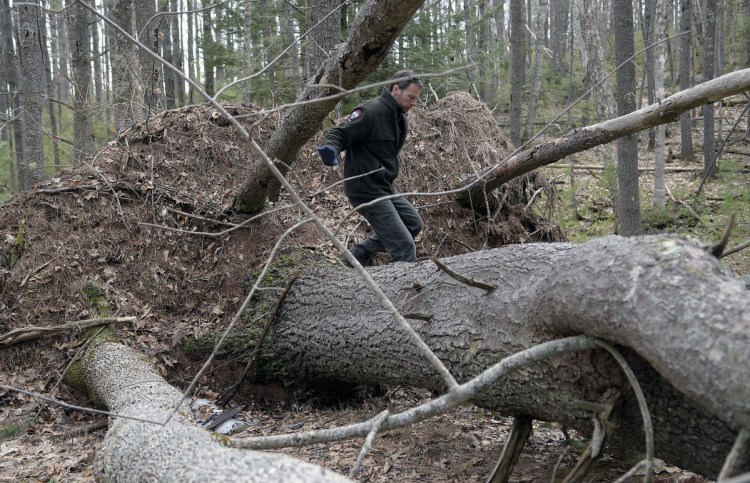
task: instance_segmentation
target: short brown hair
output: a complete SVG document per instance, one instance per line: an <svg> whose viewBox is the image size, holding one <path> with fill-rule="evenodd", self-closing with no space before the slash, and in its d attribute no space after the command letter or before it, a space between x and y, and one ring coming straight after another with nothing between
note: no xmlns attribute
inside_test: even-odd
<svg viewBox="0 0 750 483"><path fill-rule="evenodd" d="M422 82L417 76L415 72L411 70L406 69L396 72L391 78L392 82L389 86L389 90L392 90L394 86L398 86L402 90L407 88L410 84L417 84L421 89L422 85Z"/></svg>

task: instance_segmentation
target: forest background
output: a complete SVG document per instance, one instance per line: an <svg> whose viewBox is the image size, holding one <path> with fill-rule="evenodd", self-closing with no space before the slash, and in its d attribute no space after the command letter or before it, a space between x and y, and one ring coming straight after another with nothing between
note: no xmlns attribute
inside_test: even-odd
<svg viewBox="0 0 750 483"><path fill-rule="evenodd" d="M75 1L64 4L2 1L0 12L0 116L0 171L3 200L79 162L96 159L102 146L128 143L127 130L140 120L155 119L158 112L204 102L198 89L226 104L254 104L273 117L294 101L325 60L347 36L355 17L366 2L327 0L302 3L262 0L247 3L178 1L159 3L127 0L103 4ZM583 1L468 1L424 3L404 29L386 59L366 83L375 84L405 66L423 74L426 84L421 101L426 107L452 91L463 90L484 101L515 147L536 142L543 126L551 137L619 115L750 64L749 2ZM573 211L575 221L589 221L590 237L611 233L634 234L641 229L639 200L653 195L653 205L664 207L668 190L663 180L667 161L682 161L674 167L715 176L717 155L739 147L723 145L736 121L744 117L746 101L737 96L684 113L678 126L661 127L644 134L604 146L577 160L597 165L587 169L610 196L604 208L595 197L580 203L571 169L571 188L558 200ZM725 159L705 203L721 201L719 218L674 199L678 218L702 222L702 235L719 236L725 225L724 216L740 207L740 236L747 235L748 183L734 173L745 171L744 158ZM376 86L349 94L333 113L329 122L381 88ZM652 187L640 192L638 167L654 173ZM652 226L662 230L673 214L652 214ZM686 175L675 189L691 189L698 182ZM174 72L182 69L193 82L187 82ZM156 59L156 54L176 69L170 69ZM635 171L617 170L614 161ZM666 141L666 129L679 134ZM567 218L556 217L565 232ZM727 187L727 193L716 192L719 185ZM741 137L749 137L743 122ZM619 218L612 227L612 210ZM136 50L134 38L145 48Z"/></svg>
<svg viewBox="0 0 750 483"><path fill-rule="evenodd" d="M337 0L222 2L125 0L117 2L15 2L3 0L0 10L0 54L4 67L0 72L0 200L93 154L125 128L160 111L204 101L187 82L149 55L148 49L187 74L207 93L225 103L249 103L269 109L293 102L307 80L336 45L345 38L362 2ZM750 63L750 1L691 0L687 1L478 0L440 1L425 3L402 32L390 54L370 81L380 81L404 66L425 74L454 73L430 78L422 103L428 103L454 90L468 91L486 103L517 148L553 119L555 124L547 132L555 135L616 116L623 108L616 103L625 101L631 110ZM705 114L695 110L683 116L680 153L666 152L652 129L648 147L657 149L655 159L670 159L670 153L689 160L694 155L691 129L700 123L711 127L702 141L708 167L716 150L714 134L721 138L732 120L720 117L715 124L712 105ZM636 96L615 96L615 76L608 77L629 47L617 44L616 35L632 39L636 56L626 66L634 69L634 78L617 80ZM339 115L380 88L350 94L335 111ZM103 19L108 16L146 48L141 50ZM632 12L632 23L617 21L617 11ZM605 158L614 158L614 153L604 150Z"/></svg>

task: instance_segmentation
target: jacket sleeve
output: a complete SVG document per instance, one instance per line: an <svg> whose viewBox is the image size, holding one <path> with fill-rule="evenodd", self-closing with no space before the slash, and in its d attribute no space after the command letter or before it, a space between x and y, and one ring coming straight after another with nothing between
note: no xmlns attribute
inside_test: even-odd
<svg viewBox="0 0 750 483"><path fill-rule="evenodd" d="M324 139L324 144L332 146L340 153L349 147L365 142L372 131L374 116L363 107L357 107L337 126L331 129Z"/></svg>

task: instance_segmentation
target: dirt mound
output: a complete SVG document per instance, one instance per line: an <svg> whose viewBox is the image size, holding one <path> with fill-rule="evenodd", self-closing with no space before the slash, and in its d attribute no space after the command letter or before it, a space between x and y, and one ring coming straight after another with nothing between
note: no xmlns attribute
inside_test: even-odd
<svg viewBox="0 0 750 483"><path fill-rule="evenodd" d="M136 324L119 326L123 340L136 341L139 348L152 356L179 380L192 374L169 371L177 356L174 350L185 335L197 337L214 332L230 321L249 289L253 272L263 263L278 237L302 218L285 193L254 221L232 212L233 200L255 157L250 146L216 109L203 105L168 111L134 126L95 155L91 160L10 199L0 210L0 230L4 240L0 255L0 320L5 330L33 325L48 326L92 317L104 313L138 316ZM493 195L492 210L479 214L459 207L447 193L474 174L504 158L512 149L485 106L466 94L455 93L437 102L434 107L410 112L411 134L402 153L401 191L423 193L412 198L425 219L425 231L418 241L418 255L441 257L508 243L561 239L561 231L530 208L536 191L547 188L543 177L533 173L510 183ZM350 210L340 182L343 172L322 166L315 150L322 133L303 148L288 177L321 218L348 240L366 237L369 226L357 214L344 218ZM228 106L229 113L236 116L260 145L264 145L274 130L279 117L265 116L253 106ZM12 349L18 357L6 357L4 371L50 366L33 348L47 347L47 341ZM309 224L290 235L287 243L314 247L336 260L329 243ZM55 370L42 375L52 381L65 366L57 361ZM225 231L244 221L247 225L233 232ZM57 348L72 349L63 343L64 335Z"/></svg>

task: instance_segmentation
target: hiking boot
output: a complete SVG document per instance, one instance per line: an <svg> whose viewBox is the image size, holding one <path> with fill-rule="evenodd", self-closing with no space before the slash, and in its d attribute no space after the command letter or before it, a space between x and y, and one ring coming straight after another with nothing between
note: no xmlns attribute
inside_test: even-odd
<svg viewBox="0 0 750 483"><path fill-rule="evenodd" d="M372 263L373 254L364 248L362 245L358 244L350 250L355 259L364 267L370 266ZM344 259L345 264L351 267L351 265L348 260Z"/></svg>

